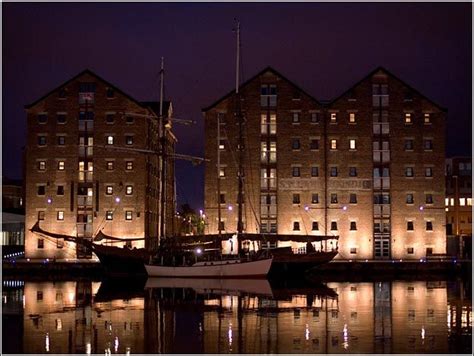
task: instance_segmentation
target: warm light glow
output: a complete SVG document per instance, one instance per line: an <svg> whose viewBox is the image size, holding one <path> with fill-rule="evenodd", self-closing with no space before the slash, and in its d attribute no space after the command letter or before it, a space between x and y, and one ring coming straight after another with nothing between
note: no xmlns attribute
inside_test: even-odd
<svg viewBox="0 0 474 356"><path fill-rule="evenodd" d="M459 198L459 205L461 206L465 206L466 204L466 199L464 198Z"/></svg>

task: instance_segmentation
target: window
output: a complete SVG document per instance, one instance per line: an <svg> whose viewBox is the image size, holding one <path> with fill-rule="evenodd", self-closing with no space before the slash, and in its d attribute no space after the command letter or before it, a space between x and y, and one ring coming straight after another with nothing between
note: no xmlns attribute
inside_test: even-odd
<svg viewBox="0 0 474 356"><path fill-rule="evenodd" d="M331 139L330 142L330 149L332 150L336 150L337 148L337 140L335 139Z"/></svg>
<svg viewBox="0 0 474 356"><path fill-rule="evenodd" d="M64 211L57 211L57 220L59 221L63 221L64 219Z"/></svg>
<svg viewBox="0 0 474 356"><path fill-rule="evenodd" d="M114 137L110 135L108 136L107 137L107 144L109 145L113 145L114 143Z"/></svg>
<svg viewBox="0 0 474 356"><path fill-rule="evenodd" d="M405 170L405 176L408 177L413 177L414 175L413 171L413 167L406 167Z"/></svg>
<svg viewBox="0 0 474 356"><path fill-rule="evenodd" d="M300 167L292 167L292 176L295 177L300 177Z"/></svg>
<svg viewBox="0 0 474 356"><path fill-rule="evenodd" d="M319 170L318 166L312 166L311 169L311 177L318 177L319 175Z"/></svg>
<svg viewBox="0 0 474 356"><path fill-rule="evenodd" d="M336 177L338 176L338 172L337 167L330 167L330 176L332 177Z"/></svg>
<svg viewBox="0 0 474 356"><path fill-rule="evenodd" d="M37 248L39 249L43 249L44 247L44 239L41 239L41 238L37 240ZM41 298L38 298L38 294L37 293L37 298L38 300L42 300L42 291L41 294ZM40 293L39 291L38 293Z"/></svg>
<svg viewBox="0 0 474 356"><path fill-rule="evenodd" d="M221 167L219 170L219 177L226 177L226 171L225 167Z"/></svg>
<svg viewBox="0 0 474 356"><path fill-rule="evenodd" d="M407 254L414 254L414 248L412 247L408 247L407 250Z"/></svg>
<svg viewBox="0 0 474 356"><path fill-rule="evenodd" d="M38 123L43 124L47 123L47 114L43 113L37 115L37 119Z"/></svg>
<svg viewBox="0 0 474 356"><path fill-rule="evenodd" d="M330 122L332 123L336 123L337 121L337 113L330 113Z"/></svg>
<svg viewBox="0 0 474 356"><path fill-rule="evenodd" d="M319 113L315 112L312 112L311 115L311 123L319 123Z"/></svg>
<svg viewBox="0 0 474 356"><path fill-rule="evenodd" d="M293 112L292 123L295 124L299 124L300 122L300 113L298 112Z"/></svg>
<svg viewBox="0 0 474 356"><path fill-rule="evenodd" d="M219 221L218 226L219 224L219 230L225 230L225 222L223 221Z"/></svg>
<svg viewBox="0 0 474 356"><path fill-rule="evenodd" d="M300 140L295 138L293 139L292 140L292 149L295 150L299 150L300 148Z"/></svg>
<svg viewBox="0 0 474 356"><path fill-rule="evenodd" d="M312 224L312 231L318 231L319 229L319 223L317 221L313 221Z"/></svg>
<svg viewBox="0 0 474 356"><path fill-rule="evenodd" d="M431 124L431 114L429 113L424 113L424 124Z"/></svg>
<svg viewBox="0 0 474 356"><path fill-rule="evenodd" d="M319 148L319 140L317 139L310 139L310 149L313 150L318 150Z"/></svg>
<svg viewBox="0 0 474 356"><path fill-rule="evenodd" d="M125 220L129 220L128 221L132 220L132 211L125 211Z"/></svg>
<svg viewBox="0 0 474 356"><path fill-rule="evenodd" d="M93 111L89 111L85 112L86 111L80 111L79 114L79 120L93 120L94 118L94 113Z"/></svg>
<svg viewBox="0 0 474 356"><path fill-rule="evenodd" d="M39 196L45 195L45 187L46 189L45 185L39 185L37 188L37 195L41 195Z"/></svg>
<svg viewBox="0 0 474 356"><path fill-rule="evenodd" d="M126 145L133 145L133 136L129 135L125 136Z"/></svg>
<svg viewBox="0 0 474 356"><path fill-rule="evenodd" d="M115 119L115 115L113 114L106 114L106 123L111 124L113 124Z"/></svg>
<svg viewBox="0 0 474 356"><path fill-rule="evenodd" d="M357 202L357 194L355 193L350 193L350 197L349 202L351 204L356 204Z"/></svg>
<svg viewBox="0 0 474 356"><path fill-rule="evenodd" d="M353 247L351 248L350 249L350 254L357 254L357 248Z"/></svg>
<svg viewBox="0 0 474 356"><path fill-rule="evenodd" d="M57 169L60 170L65 170L65 161L58 161L58 165Z"/></svg>
<svg viewBox="0 0 474 356"><path fill-rule="evenodd" d="M61 88L58 92L58 98L61 99L65 99L66 97L67 92L65 88Z"/></svg>
<svg viewBox="0 0 474 356"><path fill-rule="evenodd" d="M300 194L293 194L293 204L300 204Z"/></svg>
<svg viewBox="0 0 474 356"><path fill-rule="evenodd" d="M225 150L225 139L220 139L219 144L219 149L221 150Z"/></svg>
<svg viewBox="0 0 474 356"><path fill-rule="evenodd" d="M57 136L57 144L62 146L65 145L65 136Z"/></svg>
<svg viewBox="0 0 474 356"><path fill-rule="evenodd" d="M424 149L425 151L429 151L433 149L433 140L431 139L425 139L424 142Z"/></svg>
<svg viewBox="0 0 474 356"><path fill-rule="evenodd" d="M431 194L426 194L425 196L425 200L426 204L433 204L433 195Z"/></svg>
<svg viewBox="0 0 474 356"><path fill-rule="evenodd" d="M127 185L126 188L126 195L132 195L133 193L133 186L131 185Z"/></svg>
<svg viewBox="0 0 474 356"><path fill-rule="evenodd" d="M110 87L107 87L106 92L107 99L108 98L114 98L114 89Z"/></svg>
<svg viewBox="0 0 474 356"><path fill-rule="evenodd" d="M126 161L126 170L133 170L133 161Z"/></svg>
<svg viewBox="0 0 474 356"><path fill-rule="evenodd" d="M113 193L113 186L109 185L107 185L106 188L106 195L112 195Z"/></svg>
<svg viewBox="0 0 474 356"><path fill-rule="evenodd" d="M38 145L41 146L45 146L46 144L46 136L38 136Z"/></svg>
<svg viewBox="0 0 474 356"><path fill-rule="evenodd" d="M57 123L60 124L65 124L66 122L66 114L62 113L58 113L56 119L57 117Z"/></svg>
<svg viewBox="0 0 474 356"><path fill-rule="evenodd" d="M126 124L133 124L134 122L134 118L131 116L126 116Z"/></svg>
<svg viewBox="0 0 474 356"><path fill-rule="evenodd" d="M411 124L412 122L412 114L410 113L405 113L405 115L404 120L405 124Z"/></svg>
<svg viewBox="0 0 474 356"><path fill-rule="evenodd" d="M64 187L63 185L59 185L58 187L57 185L57 195L61 196L64 195Z"/></svg>
<svg viewBox="0 0 474 356"><path fill-rule="evenodd" d="M357 168L355 167L349 167L349 176L352 177L356 177L357 175Z"/></svg>
<svg viewBox="0 0 474 356"><path fill-rule="evenodd" d="M354 112L350 112L352 113L349 113L349 123L355 123L356 121L356 117Z"/></svg>
<svg viewBox="0 0 474 356"><path fill-rule="evenodd" d="M466 199L464 198L459 198L459 206L465 206L466 204Z"/></svg>
<svg viewBox="0 0 474 356"><path fill-rule="evenodd" d="M42 171L46 170L46 161L39 161L38 164L38 170Z"/></svg>
<svg viewBox="0 0 474 356"><path fill-rule="evenodd" d="M273 107L277 105L277 88L275 84L265 84L261 86L261 106L268 106Z"/></svg>
<svg viewBox="0 0 474 356"><path fill-rule="evenodd" d="M414 195L410 193L411 194L407 194L406 197L406 204L414 204Z"/></svg>
<svg viewBox="0 0 474 356"><path fill-rule="evenodd" d="M113 170L114 168L114 162L112 161L107 161L106 164L106 169L109 170Z"/></svg>
<svg viewBox="0 0 474 356"><path fill-rule="evenodd" d="M432 221L426 221L426 231L433 231L433 225Z"/></svg>
<svg viewBox="0 0 474 356"><path fill-rule="evenodd" d="M350 224L350 231L355 231L357 230L357 226L356 221L351 221Z"/></svg>
<svg viewBox="0 0 474 356"><path fill-rule="evenodd" d="M336 204L338 203L337 194L335 193L331 193L331 200L330 198L331 204Z"/></svg>
<svg viewBox="0 0 474 356"><path fill-rule="evenodd" d="M318 204L319 202L319 197L318 193L312 193L312 197L311 202L313 204Z"/></svg>
<svg viewBox="0 0 474 356"><path fill-rule="evenodd" d="M414 140L412 139L406 139L404 144L404 148L406 151L413 150L414 148Z"/></svg>
<svg viewBox="0 0 474 356"><path fill-rule="evenodd" d="M336 231L338 230L337 223L336 221L332 221L331 224L331 231Z"/></svg>
<svg viewBox="0 0 474 356"><path fill-rule="evenodd" d="M414 225L413 221L407 221L407 231L413 231L414 229Z"/></svg>
<svg viewBox="0 0 474 356"><path fill-rule="evenodd" d="M354 139L350 139L349 142L349 149L351 150L355 150L356 148L356 140Z"/></svg>
<svg viewBox="0 0 474 356"><path fill-rule="evenodd" d="M433 171L432 167L426 167L425 170L425 177L432 177L433 175Z"/></svg>
<svg viewBox="0 0 474 356"><path fill-rule="evenodd" d="M293 223L293 231L300 231L300 223L296 221L294 222Z"/></svg>
<svg viewBox="0 0 474 356"><path fill-rule="evenodd" d="M106 211L106 220L113 220L113 211Z"/></svg>
<svg viewBox="0 0 474 356"><path fill-rule="evenodd" d="M41 221L45 220L45 211L38 211L38 220Z"/></svg>
<svg viewBox="0 0 474 356"><path fill-rule="evenodd" d="M221 193L220 196L220 204L225 204L226 202L226 200L225 193Z"/></svg>

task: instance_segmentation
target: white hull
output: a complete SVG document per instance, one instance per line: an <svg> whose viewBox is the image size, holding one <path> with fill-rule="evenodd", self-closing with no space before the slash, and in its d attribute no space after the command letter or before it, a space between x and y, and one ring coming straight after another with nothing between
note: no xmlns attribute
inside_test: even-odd
<svg viewBox="0 0 474 356"><path fill-rule="evenodd" d="M263 295L272 296L272 291L268 280L264 279L215 279L209 278L205 279L201 278L154 278L152 277L147 280L145 287L146 289L161 288L189 288L193 289L197 292L203 294L211 293L215 294L234 295L239 295L243 293L255 295Z"/></svg>
<svg viewBox="0 0 474 356"><path fill-rule="evenodd" d="M272 258L253 261L227 261L203 262L197 263L191 266L181 266L175 267L155 265L145 265L148 276L153 277L177 277L200 278L250 278L265 277L269 272L272 262Z"/></svg>

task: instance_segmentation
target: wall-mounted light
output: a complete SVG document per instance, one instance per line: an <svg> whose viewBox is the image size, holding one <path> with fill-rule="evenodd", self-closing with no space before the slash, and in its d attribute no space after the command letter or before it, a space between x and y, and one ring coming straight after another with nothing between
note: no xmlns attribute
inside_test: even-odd
<svg viewBox="0 0 474 356"><path fill-rule="evenodd" d="M202 249L201 248L197 248L195 251L197 255L200 255L202 253Z"/></svg>
<svg viewBox="0 0 474 356"><path fill-rule="evenodd" d="M120 203L120 197L116 197L115 200L116 203Z"/></svg>
<svg viewBox="0 0 474 356"><path fill-rule="evenodd" d="M50 204L52 203L52 198L48 197L47 199L47 203Z"/></svg>
<svg viewBox="0 0 474 356"><path fill-rule="evenodd" d="M425 208L421 205L419 208L420 211L423 211L424 209Z"/></svg>
<svg viewBox="0 0 474 356"><path fill-rule="evenodd" d="M232 211L233 209L232 205L229 205L228 208L229 211Z"/></svg>
<svg viewBox="0 0 474 356"><path fill-rule="evenodd" d="M343 211L346 211L348 209L346 205L345 204L342 208Z"/></svg>

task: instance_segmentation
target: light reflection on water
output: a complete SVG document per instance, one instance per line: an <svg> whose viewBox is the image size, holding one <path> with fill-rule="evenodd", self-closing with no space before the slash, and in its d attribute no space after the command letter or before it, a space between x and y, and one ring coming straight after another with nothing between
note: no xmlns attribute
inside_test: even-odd
<svg viewBox="0 0 474 356"><path fill-rule="evenodd" d="M3 339L5 352L33 353L131 354L136 353L412 353L427 352L432 353L471 352L471 311L470 286L461 282L431 281L349 282L336 282L281 288L272 286L266 281L231 281L217 286L208 280L189 282L171 280L145 283L121 281L116 283L83 281L4 283L2 299L3 307Z"/></svg>

